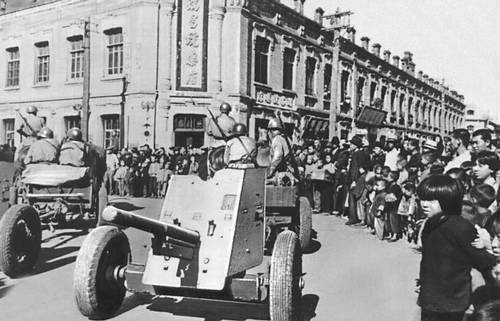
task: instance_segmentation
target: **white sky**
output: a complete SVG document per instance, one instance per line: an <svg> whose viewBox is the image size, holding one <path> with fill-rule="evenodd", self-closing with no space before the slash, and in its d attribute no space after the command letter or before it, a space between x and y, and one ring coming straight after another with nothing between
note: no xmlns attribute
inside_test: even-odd
<svg viewBox="0 0 500 321"><path fill-rule="evenodd" d="M356 38L357 45L362 35L371 38L370 45L378 41L382 46L381 51L388 49L395 55L402 56L404 51L412 51L417 71L422 70L434 79L444 79L449 86L465 96L466 103L476 107L477 114L489 114L492 119L500 122L500 0L329 0L305 0L305 14L309 17L313 17L315 8L322 7L327 14L333 13L337 7L355 12L350 21L357 31Z"/></svg>

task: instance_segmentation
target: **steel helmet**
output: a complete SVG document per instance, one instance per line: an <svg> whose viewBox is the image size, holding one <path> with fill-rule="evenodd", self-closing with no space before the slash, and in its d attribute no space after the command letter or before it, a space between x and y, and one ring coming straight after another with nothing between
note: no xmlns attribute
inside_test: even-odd
<svg viewBox="0 0 500 321"><path fill-rule="evenodd" d="M221 113L229 113L231 110L232 109L230 104L226 102L224 102L220 104L219 109Z"/></svg>
<svg viewBox="0 0 500 321"><path fill-rule="evenodd" d="M28 108L27 106L26 112L30 114L35 114L39 111L38 110L36 106L29 106Z"/></svg>
<svg viewBox="0 0 500 321"><path fill-rule="evenodd" d="M41 138L52 138L54 137L54 133L53 132L50 128L46 127L44 127L38 132L37 136Z"/></svg>
<svg viewBox="0 0 500 321"><path fill-rule="evenodd" d="M280 120L276 118L272 118L269 122L267 128L270 129L275 129L282 130L283 128L282 124Z"/></svg>
<svg viewBox="0 0 500 321"><path fill-rule="evenodd" d="M80 129L76 127L72 127L74 128L69 129L67 133L67 138L71 140L80 141L82 141L82 133Z"/></svg>
<svg viewBox="0 0 500 321"><path fill-rule="evenodd" d="M232 133L235 135L246 135L247 133L247 128L245 124L240 123L236 123L233 127L233 129Z"/></svg>

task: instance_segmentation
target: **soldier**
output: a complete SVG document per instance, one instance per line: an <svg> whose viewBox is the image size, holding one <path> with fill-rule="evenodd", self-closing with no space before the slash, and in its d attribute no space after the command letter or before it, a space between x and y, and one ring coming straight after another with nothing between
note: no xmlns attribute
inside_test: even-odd
<svg viewBox="0 0 500 321"><path fill-rule="evenodd" d="M220 115L214 118L209 122L208 131L207 130L208 135L213 137L215 141L212 147L216 147L224 145L227 141L232 135L232 130L236 122L229 114L231 110L231 107L228 103L224 102L219 106Z"/></svg>
<svg viewBox="0 0 500 321"><path fill-rule="evenodd" d="M272 118L268 124L268 128L270 131L271 148L270 149L271 159L271 163L268 169L268 178L272 178L278 172L288 172L288 163L290 156L291 151L290 150L287 142L282 132L283 128L281 121L276 118Z"/></svg>
<svg viewBox="0 0 500 321"><path fill-rule="evenodd" d="M37 134L38 140L32 143L24 160L25 164L44 163L53 163L57 162L58 150L57 144L54 140L54 135L52 130L44 126Z"/></svg>
<svg viewBox="0 0 500 321"><path fill-rule="evenodd" d="M25 117L21 116L23 122L17 132L25 138L23 145L25 146L29 146L36 141L37 135L44 126L44 121L42 117L37 116L38 111L37 107L33 106L29 106L26 110L27 116Z"/></svg>
<svg viewBox="0 0 500 321"><path fill-rule="evenodd" d="M256 144L255 140L247 136L247 129L245 125L240 123L236 123L233 128L232 132L234 137L228 141L226 145L224 157L224 162L228 165L236 163L239 164L255 164L257 151Z"/></svg>
<svg viewBox="0 0 500 321"><path fill-rule="evenodd" d="M75 127L68 130L67 135L66 141L62 145L60 150L59 161L59 165L67 165L79 167L85 166L86 162L87 152L87 148L85 144L82 140L82 133L80 129Z"/></svg>

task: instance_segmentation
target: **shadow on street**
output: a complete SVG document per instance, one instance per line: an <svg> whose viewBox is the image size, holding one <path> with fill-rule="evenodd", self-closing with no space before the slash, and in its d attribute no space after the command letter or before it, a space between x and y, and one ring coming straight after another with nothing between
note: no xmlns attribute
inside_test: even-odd
<svg viewBox="0 0 500 321"><path fill-rule="evenodd" d="M321 247L321 243L318 241L314 239L312 240L311 241L310 246L302 253L305 254L312 254L318 252Z"/></svg>
<svg viewBox="0 0 500 321"><path fill-rule="evenodd" d="M250 319L265 320L269 320L267 305L263 304L242 302L224 301L204 299L194 298L182 298L160 297L153 300L151 304L147 308L150 310L160 312L167 312L176 315L204 318L205 321L234 320L245 320Z"/></svg>
<svg viewBox="0 0 500 321"><path fill-rule="evenodd" d="M134 205L134 204L128 202L120 201L113 201L108 204L110 205L125 211L133 211L143 209L144 207Z"/></svg>
<svg viewBox="0 0 500 321"><path fill-rule="evenodd" d="M7 294L7 293L12 287L12 285L6 285L5 282L6 278L0 278L0 299Z"/></svg>
<svg viewBox="0 0 500 321"><path fill-rule="evenodd" d="M319 300L319 296L318 296L314 294L307 294L302 296L302 321L309 321L316 317L316 310Z"/></svg>
<svg viewBox="0 0 500 321"><path fill-rule="evenodd" d="M53 235L43 240L43 244L59 238L63 238L59 242L49 247L42 247L39 258L36 270L35 269L34 274L39 274L47 272L72 263L76 260L76 255L65 257L66 255L77 252L80 248L79 246L70 246L60 247L74 239L87 234L87 231L76 231L74 232L65 232Z"/></svg>

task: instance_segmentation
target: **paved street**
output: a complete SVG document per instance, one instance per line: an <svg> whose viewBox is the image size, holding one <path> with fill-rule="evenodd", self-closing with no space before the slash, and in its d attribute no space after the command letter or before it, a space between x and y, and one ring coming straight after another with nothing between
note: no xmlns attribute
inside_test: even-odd
<svg viewBox="0 0 500 321"><path fill-rule="evenodd" d="M314 216L313 223L319 237L313 252L304 256L305 287L304 296L305 320L374 321L417 321L418 311L414 289L415 279L418 273L419 255L411 251L404 242L390 243L378 241L363 229L346 227L341 219L318 214ZM85 320L79 313L73 301L72 286L72 274L77 253L85 234L75 230L64 230L54 234L43 234L47 240L43 245L41 262L34 275L11 281L0 273L0 319L12 321L29 320L51 321L66 320ZM127 297L119 313L113 320L266 320L265 309L260 305L238 304L190 299L157 298L153 299L136 295ZM158 212L161 203L156 200L132 199L113 199L122 206L137 210L137 213L153 216ZM132 239L143 241L148 238L140 237L140 231L126 231Z"/></svg>

